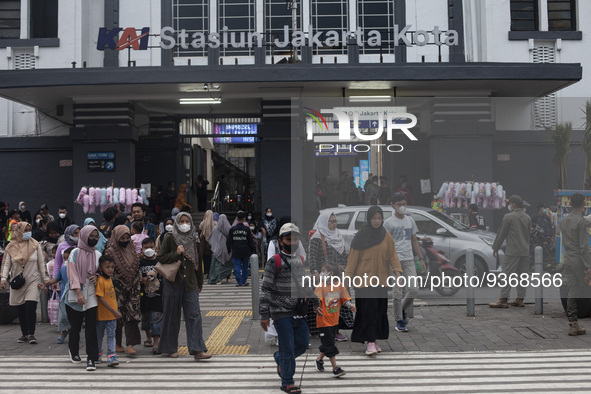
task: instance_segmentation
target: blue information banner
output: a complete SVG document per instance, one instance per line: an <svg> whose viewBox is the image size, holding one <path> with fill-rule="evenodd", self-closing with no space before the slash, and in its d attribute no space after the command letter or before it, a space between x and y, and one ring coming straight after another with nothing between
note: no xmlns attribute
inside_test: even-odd
<svg viewBox="0 0 591 394"><path fill-rule="evenodd" d="M358 187L360 186L360 167L356 166L354 167L353 168L353 172L354 182L357 188Z"/></svg>
<svg viewBox="0 0 591 394"><path fill-rule="evenodd" d="M368 180L369 170L369 161L367 160L359 160L361 186L364 191L365 182Z"/></svg>
<svg viewBox="0 0 591 394"><path fill-rule="evenodd" d="M223 144L250 144L254 143L256 137L252 136L239 136L242 135L248 135L257 134L257 124L214 124L214 134L227 134L236 135L236 137L227 137L229 136L221 137L214 137L214 143Z"/></svg>
<svg viewBox="0 0 591 394"><path fill-rule="evenodd" d="M115 170L116 157L115 152L87 152L87 172L114 172Z"/></svg>

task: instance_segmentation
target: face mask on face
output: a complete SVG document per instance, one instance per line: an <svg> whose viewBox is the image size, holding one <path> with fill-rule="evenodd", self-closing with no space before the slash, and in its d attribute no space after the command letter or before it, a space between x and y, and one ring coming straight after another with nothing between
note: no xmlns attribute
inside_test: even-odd
<svg viewBox="0 0 591 394"><path fill-rule="evenodd" d="M547 214L548 212L548 210L547 209L543 209L543 214Z"/></svg>
<svg viewBox="0 0 591 394"><path fill-rule="evenodd" d="M252 225L248 227L251 229L249 230L254 231L255 230L255 226Z"/></svg>
<svg viewBox="0 0 591 394"><path fill-rule="evenodd" d="M396 208L396 212L401 215L404 215L406 212L406 206L401 206Z"/></svg>
<svg viewBox="0 0 591 394"><path fill-rule="evenodd" d="M20 208L20 211L23 212L26 210L26 206L24 205L23 204Z"/></svg>
<svg viewBox="0 0 591 394"><path fill-rule="evenodd" d="M70 237L73 242L77 243L79 241L79 237Z"/></svg>
<svg viewBox="0 0 591 394"><path fill-rule="evenodd" d="M328 275L328 273L326 272L323 272L319 273L319 275L321 278L329 276Z"/></svg>
<svg viewBox="0 0 591 394"><path fill-rule="evenodd" d="M155 253L154 249L148 248L149 249L145 249L144 252L143 251L145 257L150 258L154 256L155 254Z"/></svg>
<svg viewBox="0 0 591 394"><path fill-rule="evenodd" d="M63 219L66 217L66 214L64 213L60 213L59 216L62 220Z"/></svg>
<svg viewBox="0 0 591 394"><path fill-rule="evenodd" d="M93 247L97 245L98 241L98 239L90 238L89 237L87 244L89 245L87 246Z"/></svg>
<svg viewBox="0 0 591 394"><path fill-rule="evenodd" d="M182 233L186 233L191 229L191 225L186 223L184 224L179 225L179 229Z"/></svg>
<svg viewBox="0 0 591 394"><path fill-rule="evenodd" d="M268 217L272 217L272 213L266 213L267 218Z"/></svg>
<svg viewBox="0 0 591 394"><path fill-rule="evenodd" d="M173 225L167 225L166 224L165 229L167 232L171 232L173 229Z"/></svg>
<svg viewBox="0 0 591 394"><path fill-rule="evenodd" d="M510 212L513 210L513 206L512 205L508 205L507 207Z"/></svg>
<svg viewBox="0 0 591 394"><path fill-rule="evenodd" d="M252 216L248 216L247 218L248 220L252 220Z"/></svg>
<svg viewBox="0 0 591 394"><path fill-rule="evenodd" d="M121 248L126 248L130 243L130 241L119 241L118 244Z"/></svg>
<svg viewBox="0 0 591 394"><path fill-rule="evenodd" d="M289 254L293 254L296 249L297 251L297 247L294 247L294 245L289 245L283 244L283 247L285 251Z"/></svg>
<svg viewBox="0 0 591 394"><path fill-rule="evenodd" d="M39 224L40 223L42 219L36 219L36 223Z"/></svg>
<svg viewBox="0 0 591 394"><path fill-rule="evenodd" d="M26 232L24 233L23 234L22 240L23 238L23 240L27 240L31 239L32 233L33 232Z"/></svg>

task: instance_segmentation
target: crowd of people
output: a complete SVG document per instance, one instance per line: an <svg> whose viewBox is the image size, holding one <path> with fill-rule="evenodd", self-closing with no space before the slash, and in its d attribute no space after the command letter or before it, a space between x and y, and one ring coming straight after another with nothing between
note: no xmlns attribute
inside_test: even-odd
<svg viewBox="0 0 591 394"><path fill-rule="evenodd" d="M114 207L106 209L101 223L90 217L85 219L81 227L70 219L66 207L60 207L55 219L45 204L33 216L29 215L24 203L19 204L19 214L12 215L7 204L2 203L6 226L6 243L2 263L0 288L10 288L9 304L17 308L22 334L17 343L37 344L35 334L37 307L41 291L48 291L59 300L58 328L57 343L64 343L68 336L68 352L72 362L81 363L80 350L80 332L84 327L87 354L86 367L90 372L96 369L96 363L106 362L113 367L119 364L117 354L124 353L129 356L137 355L136 347L142 343L141 331L145 332L144 346L152 348L153 353L178 357L178 341L182 309L184 313L189 353L197 360L210 359L202 335L202 320L199 304L199 294L203 288L205 267L209 272L210 264L203 265L204 258L215 243L211 238L216 227L213 212L208 211L198 230L188 210L188 205L162 212L164 218L158 224L155 213L147 214L146 205L139 203L133 204L131 213L120 212ZM105 333L107 346L103 349Z"/></svg>
<svg viewBox="0 0 591 394"><path fill-rule="evenodd" d="M33 224L7 214L7 225L10 231L2 265L0 288L10 287L10 305L17 307L22 336L16 342L35 344L36 309L41 290L46 289L59 293L58 344L69 336L68 349L71 362L80 363L80 332L84 327L88 370L96 370L95 363L105 361L111 366L118 366L118 352L134 357L145 332L144 346L152 347L153 353L177 358L182 309L186 329L188 349L196 361L210 358L204 341L199 298L205 279L212 285L227 283L234 274L236 287L248 286L251 255L262 257L264 266L259 308L262 328L266 331L272 326L276 332L278 349L274 356L283 392L301 393L294 380L295 359L308 349L310 335L318 335L321 343L314 365L317 371L324 372L325 358L330 361L333 377L342 377L346 372L337 363L337 342L349 340L341 330L352 329L350 341L365 344L365 355L376 357L382 350L377 342L389 339L388 302L388 277L413 276L427 268L416 237L417 225L407 213L408 194L395 192L389 199L395 213L385 221L382 209L375 204L368 208L365 225L358 230L348 249L337 227L337 217L329 210L321 212L310 235L307 252L301 241L303 234L289 216L275 218L270 207L257 222L252 212L237 211L232 225L226 215L207 211L197 227L190 212L174 210L159 222L147 213L144 204L135 203L130 214L109 207L104 213L104 221L98 224L93 218L86 218L81 228L70 220L65 208L60 207L57 219L52 219L46 205L31 217ZM568 305L569 335L582 335L586 331L578 325L575 297L581 279L591 272L591 257L582 195L573 195L573 212L560 223L564 238L566 271L569 286ZM504 273L527 273L528 237L532 219L522 211L523 199L512 195L508 202L509 213L504 218L492 248L495 255L506 240ZM405 289L394 286L393 308L397 332L409 332L406 310L412 305L418 290L407 285ZM332 288L330 278L343 274L347 277L376 277L380 283L356 285L354 303L346 286ZM502 287L500 300L489 305L494 308L522 307L526 289L518 287L516 301L507 303L511 286ZM315 285L305 286L306 268L315 279ZM26 211L26 204L19 204L20 213Z"/></svg>

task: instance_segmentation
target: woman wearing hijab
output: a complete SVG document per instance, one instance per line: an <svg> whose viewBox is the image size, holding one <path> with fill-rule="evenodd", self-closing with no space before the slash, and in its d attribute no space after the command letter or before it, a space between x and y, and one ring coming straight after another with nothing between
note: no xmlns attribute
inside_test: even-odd
<svg viewBox="0 0 591 394"><path fill-rule="evenodd" d="M44 282L49 280L46 271L43 252L38 242L32 238L31 225L26 222L19 222L13 230L11 241L5 249L3 268L1 274L0 287L4 289L9 287L8 278L13 279L22 273L25 281L24 285L18 289L10 288L9 299L9 305L17 307L22 336L16 341L20 343L28 342L35 345L38 341L34 338L36 322L36 309L40 294L40 289L43 288L42 277Z"/></svg>
<svg viewBox="0 0 591 394"><path fill-rule="evenodd" d="M340 272L344 272L347 264L347 254L345 248L345 242L342 236L337 229L337 219L333 212L324 211L319 216L314 227L317 230L310 239L309 248L309 262L310 272L318 278L319 273L322 267L326 263L333 263L338 267ZM353 314L349 308L340 308L340 327L344 329L349 329L353 327L354 321ZM347 337L338 331L335 337L336 341L346 341ZM307 316L315 320L316 315L312 309L312 313ZM335 273L337 276L341 273Z"/></svg>
<svg viewBox="0 0 591 394"><path fill-rule="evenodd" d="M222 279L226 279L227 284L232 271L233 262L231 255L227 249L226 242L227 236L231 227L229 222L225 214L221 214L217 223L208 239L208 242L212 250L212 259L208 281L209 284L221 284Z"/></svg>
<svg viewBox="0 0 591 394"><path fill-rule="evenodd" d="M134 357L137 353L133 346L141 344L141 336L139 326L141 320L140 301L140 290L141 284L139 266L139 260L134 245L131 241L131 236L130 229L124 225L119 225L113 229L112 235L108 242L104 253L112 256L115 262L115 268L112 280L116 291L119 310L123 317L118 320L116 335L116 351L119 352L125 351L122 345L122 335L123 327L125 328L126 346L125 353Z"/></svg>
<svg viewBox="0 0 591 394"><path fill-rule="evenodd" d="M108 241L106 237L99 231L99 241L96 246L96 250L100 253L102 254L105 248ZM86 218L84 222L84 226L86 226L90 225L96 227L95 221L94 219L89 217L90 218Z"/></svg>
<svg viewBox="0 0 591 394"><path fill-rule="evenodd" d="M203 273L201 269L198 240L195 227L189 213L182 212L177 215L172 232L165 236L161 249L158 255L159 261L163 264L171 264L180 260L181 264L177 272L174 282L163 279L163 290L162 295L163 309L162 328L159 346L159 351L174 358L178 357L178 337L180 328L181 312L181 307L183 308L189 354L194 355L194 360L201 360L211 358L207 351L202 335L202 317L199 304L199 295L203 286Z"/></svg>
<svg viewBox="0 0 591 394"><path fill-rule="evenodd" d="M71 247L75 247L78 245L80 229L78 225L73 224L67 227L64 234L64 242L60 243L57 248L53 273L52 277L57 277L59 272L61 268L64 263L63 258L63 251ZM51 253L49 256L51 257Z"/></svg>
<svg viewBox="0 0 591 394"><path fill-rule="evenodd" d="M158 253L161 247L163 241L166 234L172 231L174 223L174 221L172 217L168 217L160 224L161 228L161 234L157 237L155 245L155 252Z"/></svg>
<svg viewBox="0 0 591 394"><path fill-rule="evenodd" d="M204 275L209 275L211 265L212 257L212 251L211 247L208 242L208 240L212 232L215 227L214 216L213 211L207 210L202 221L199 226L199 238L201 251L200 251L203 259Z"/></svg>
<svg viewBox="0 0 591 394"><path fill-rule="evenodd" d="M67 268L68 283L64 294L67 314L71 327L69 333L69 352L72 363L81 363L79 352L80 332L84 321L85 327L85 345L87 356L87 371L92 371L96 369L94 362L99 359L99 351L97 331L97 313L98 301L96 297L96 283L97 279L96 272L101 255L95 247L99 241L99 230L93 226L84 226L80 232L77 248L72 251L69 259L66 264Z"/></svg>
<svg viewBox="0 0 591 394"><path fill-rule="evenodd" d="M350 277L355 289L356 304L357 308L351 340L360 343L367 342L366 355L372 356L382 351L375 341L389 338L389 326L387 314L388 298L388 286L389 266L397 277L401 275L402 269L396 253L394 241L390 234L383 226L383 210L377 206L371 206L367 213L367 222L357 233L352 242L345 273L345 277ZM380 280L376 287L370 286L369 282L359 284L359 278L363 279L365 274L370 279L373 275Z"/></svg>

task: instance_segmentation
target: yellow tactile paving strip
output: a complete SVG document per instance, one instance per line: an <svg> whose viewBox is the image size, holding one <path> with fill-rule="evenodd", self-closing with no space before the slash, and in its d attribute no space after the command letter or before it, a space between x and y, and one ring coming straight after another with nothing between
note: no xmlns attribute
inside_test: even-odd
<svg viewBox="0 0 591 394"><path fill-rule="evenodd" d="M250 345L228 345L228 343L246 316L252 316L252 311L248 310L216 310L207 312L206 317L223 317L222 321L216 327L205 343L209 353L215 355L242 355L247 354L250 349ZM189 355L187 346L181 346L178 350L179 355Z"/></svg>

